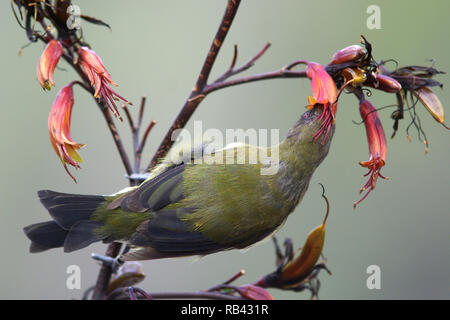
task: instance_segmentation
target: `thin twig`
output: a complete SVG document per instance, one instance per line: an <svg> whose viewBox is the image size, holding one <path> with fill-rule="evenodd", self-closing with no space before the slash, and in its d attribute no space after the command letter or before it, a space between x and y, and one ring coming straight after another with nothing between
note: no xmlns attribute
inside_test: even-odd
<svg viewBox="0 0 450 320"><path fill-rule="evenodd" d="M126 104L122 104L122 108L124 111L126 115L126 117L128 121L130 128L133 134L134 132L135 134L137 127L135 125L128 108Z"/></svg>
<svg viewBox="0 0 450 320"><path fill-rule="evenodd" d="M152 128L153 128L156 123L155 119L154 121L153 119L148 126L141 140L141 142L136 151L136 154L140 156L141 155L146 142L148 136Z"/></svg>
<svg viewBox="0 0 450 320"><path fill-rule="evenodd" d="M146 103L146 99L147 99L144 95L141 99L140 110L139 108L138 123L138 127L141 127L144 111Z"/></svg>
<svg viewBox="0 0 450 320"><path fill-rule="evenodd" d="M234 69L235 64L237 59L237 46L235 43L235 51L233 59L229 69L222 75L213 82L213 84L222 82L227 79L252 67L257 60L268 50L271 45L270 43L267 43L256 55L240 67L236 69Z"/></svg>
<svg viewBox="0 0 450 320"><path fill-rule="evenodd" d="M224 288L224 286L228 285L235 281L239 278L245 274L245 270L242 269L230 278L222 283L218 285L216 285L212 287L205 291L211 292L220 290Z"/></svg>
<svg viewBox="0 0 450 320"><path fill-rule="evenodd" d="M283 70L281 69L276 71L258 74L246 77L225 81L223 82L213 83L209 85L204 89L203 93L205 96L210 93L221 89L242 84L247 83L265 80L285 78L306 78L306 71L295 71Z"/></svg>

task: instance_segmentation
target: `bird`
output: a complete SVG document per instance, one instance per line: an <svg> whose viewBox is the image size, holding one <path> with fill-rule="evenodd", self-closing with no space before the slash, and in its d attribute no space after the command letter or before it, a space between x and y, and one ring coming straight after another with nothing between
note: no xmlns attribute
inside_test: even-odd
<svg viewBox="0 0 450 320"><path fill-rule="evenodd" d="M202 256L227 250L247 248L270 236L281 227L303 198L315 171L328 154L335 128L334 124L322 143L316 143L313 139L322 126L321 114L324 106L317 105L302 115L288 131L286 137L276 145L265 148L242 143L233 148L234 157L241 151L247 156L263 151L270 153L278 152L277 171L272 174L261 174L261 169L274 164L261 161L254 163L209 163L194 161L199 155L174 161L163 159L152 169L148 178L137 187L129 187L115 194L106 196L69 194L45 190L38 191L39 198L53 220L27 226L22 230L31 241L30 252L35 253L62 247L66 253L82 249L95 242L111 243L116 241L127 244L131 249L120 257L120 261L131 261L193 256ZM225 159L228 147L208 153L216 159Z"/></svg>

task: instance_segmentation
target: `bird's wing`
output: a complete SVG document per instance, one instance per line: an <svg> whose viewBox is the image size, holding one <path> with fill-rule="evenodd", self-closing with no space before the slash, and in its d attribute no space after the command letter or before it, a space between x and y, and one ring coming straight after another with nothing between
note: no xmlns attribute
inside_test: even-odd
<svg viewBox="0 0 450 320"><path fill-rule="evenodd" d="M152 218L140 224L136 231L131 237L128 242L133 246L142 248L138 250L130 253L125 257L141 260L170 257L174 257L194 255L201 255L226 249L227 248L207 238L201 233L190 230L188 225L179 218L184 215L189 214L192 209L180 208L180 209L156 211Z"/></svg>
<svg viewBox="0 0 450 320"><path fill-rule="evenodd" d="M120 208L125 211L130 212L135 212L158 211L171 203L175 203L183 197L182 190L182 175L185 168L184 164L175 166L167 170L154 178L143 183L137 188L120 196L114 200L108 205L107 209L112 210Z"/></svg>
<svg viewBox="0 0 450 320"><path fill-rule="evenodd" d="M148 179L143 182L140 186L129 191L122 193L109 204L107 209L113 210L119 208L129 212L136 212L157 211L172 203L179 201L183 197L182 190L182 176L185 169L186 165L194 163L197 157L204 157L206 150L210 153L214 152L214 148L209 143L196 145L189 150L187 145L180 149L187 149L180 153L179 148L175 148L176 150L171 152L166 158L162 159L161 163L152 170Z"/></svg>

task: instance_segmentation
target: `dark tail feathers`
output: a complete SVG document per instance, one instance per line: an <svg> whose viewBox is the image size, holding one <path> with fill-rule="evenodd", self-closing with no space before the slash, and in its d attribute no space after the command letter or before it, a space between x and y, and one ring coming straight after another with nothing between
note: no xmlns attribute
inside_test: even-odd
<svg viewBox="0 0 450 320"><path fill-rule="evenodd" d="M63 247L65 252L71 252L85 247L94 242L103 240L96 235L93 230L103 225L99 222L90 220L92 214L105 200L104 196L82 195L67 194L44 190L37 192L41 202L46 208L54 220L30 225L24 228L25 235L31 240L30 252L35 253L54 248Z"/></svg>

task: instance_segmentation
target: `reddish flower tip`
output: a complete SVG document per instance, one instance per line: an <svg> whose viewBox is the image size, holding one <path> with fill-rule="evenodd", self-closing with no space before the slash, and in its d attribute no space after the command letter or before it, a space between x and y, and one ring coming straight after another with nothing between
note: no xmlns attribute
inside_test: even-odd
<svg viewBox="0 0 450 320"><path fill-rule="evenodd" d="M322 124L318 131L314 135L314 143L323 135L322 144L324 143L328 135L334 120L337 109L337 103L338 91L333 79L331 77L326 71L323 66L318 63L312 62L304 62L307 64L306 73L308 78L311 79L311 85L313 96L308 97L309 104L307 108L312 108L318 105L322 105L323 107L322 112L319 118L322 122Z"/></svg>
<svg viewBox="0 0 450 320"><path fill-rule="evenodd" d="M37 65L37 69L36 71L37 75L37 79L41 86L45 90L50 90L54 86L53 75L54 71L59 60L63 52L63 48L60 42L56 40L51 40L47 45L42 54Z"/></svg>
<svg viewBox="0 0 450 320"><path fill-rule="evenodd" d="M79 144L74 142L71 137L70 130L71 115L74 99L72 87L72 83L60 89L55 99L48 117L48 124L50 140L53 147L56 153L60 159L66 171L72 179L76 182L76 180L67 168L67 164L71 165L76 168L80 168L79 163L83 162L76 150L80 149L85 144Z"/></svg>
<svg viewBox="0 0 450 320"><path fill-rule="evenodd" d="M385 164L387 149L386 139L382 125L375 108L369 101L365 100L360 103L360 113L365 125L368 143L369 145L369 160L360 162L360 165L369 169L369 171L363 176L369 176L369 178L365 185L360 189L360 193L367 191L361 199L353 204L354 208L367 197L370 192L375 188L378 177L385 179L389 179L383 176L380 172L381 169Z"/></svg>
<svg viewBox="0 0 450 320"><path fill-rule="evenodd" d="M258 286L251 284L247 284L249 285L245 285L238 287L235 288L242 297L252 300L274 300L273 296L265 289Z"/></svg>
<svg viewBox="0 0 450 320"><path fill-rule="evenodd" d="M305 106L310 109L320 105L323 106L322 111L319 117L319 121L323 123L314 135L314 144L323 134L322 144L324 144L334 122L334 118L337 110L337 103L338 91L334 82L330 75L326 72L324 67L320 63L315 62L303 61L306 65L306 75L311 81L311 87L313 95L308 97L309 106Z"/></svg>
<svg viewBox="0 0 450 320"><path fill-rule="evenodd" d="M95 89L94 97L99 99L103 98L109 108L113 113L117 117L122 121L123 120L119 113L118 109L115 102L121 100L124 102L131 105L130 102L118 94L110 86L118 86L112 79L102 62L99 56L92 50L86 47L81 47L78 51L79 59L79 64L91 82L91 86Z"/></svg>

